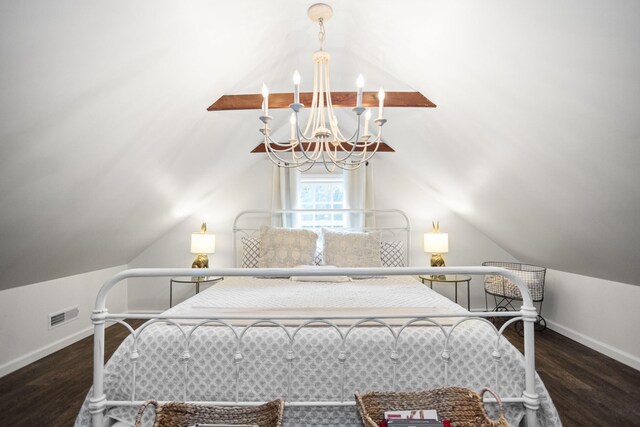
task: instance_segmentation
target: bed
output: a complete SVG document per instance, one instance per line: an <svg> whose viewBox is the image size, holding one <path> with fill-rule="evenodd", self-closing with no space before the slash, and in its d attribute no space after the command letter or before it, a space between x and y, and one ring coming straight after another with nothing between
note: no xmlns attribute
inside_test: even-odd
<svg viewBox="0 0 640 427"><path fill-rule="evenodd" d="M509 423L516 426L525 416L528 425L560 426L559 417L543 384L533 368L533 326L536 316L530 297L525 294L521 311L502 313L471 313L421 284L415 277L420 274L505 274L526 292L526 286L504 269L489 267L418 268L398 266L328 268L321 266L302 268L246 268L247 239L264 238L264 228L258 224L302 213L295 211L269 212L250 226L234 224L234 250L244 268L217 269L195 272L190 269L140 269L123 271L104 285L98 296L93 317L95 328L94 383L75 425L130 425L137 407L149 397L163 401L179 400L221 405L254 405L275 398L284 398L287 404L284 421L285 426L360 426L352 395L356 391L387 390L409 390L458 385L478 390L488 385L503 398ZM200 274L225 276L225 280L157 316L108 313L103 303L110 288L122 280L138 277L163 277ZM393 211L344 211L349 215L371 215L376 219L364 231L378 235L379 257L384 244L409 247L410 229L406 215ZM131 334L104 366L103 342L105 322L120 322L126 318L150 319L136 331L130 328ZM501 336L502 330L518 319L524 319L526 355L522 355ZM487 319L496 315L509 319L499 330ZM380 263L409 264L406 249L403 255ZM329 255L330 239L324 238L322 250L313 252ZM384 218L387 213L400 219L401 225ZM246 220L258 211L238 216ZM488 410L494 405L487 399Z"/></svg>

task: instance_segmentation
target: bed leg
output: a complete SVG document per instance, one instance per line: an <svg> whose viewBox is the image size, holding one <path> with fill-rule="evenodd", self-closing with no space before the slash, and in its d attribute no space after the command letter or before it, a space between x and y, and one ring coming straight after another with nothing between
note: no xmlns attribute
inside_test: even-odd
<svg viewBox="0 0 640 427"><path fill-rule="evenodd" d="M104 347L105 325L105 319L107 310L101 311L94 311L91 317L94 325L94 349L93 372L93 389L92 396L89 400L89 409L92 420L92 427L104 427L104 412L106 407L105 403L106 399L104 392L103 373L104 375Z"/></svg>
<svg viewBox="0 0 640 427"><path fill-rule="evenodd" d="M539 407L539 397L535 390L535 358L534 329L535 322L537 318L537 313L534 307L525 307L523 306L521 310L523 316L524 330L524 351L526 380L525 389L523 393L524 403L526 410L526 427L537 427L537 411Z"/></svg>

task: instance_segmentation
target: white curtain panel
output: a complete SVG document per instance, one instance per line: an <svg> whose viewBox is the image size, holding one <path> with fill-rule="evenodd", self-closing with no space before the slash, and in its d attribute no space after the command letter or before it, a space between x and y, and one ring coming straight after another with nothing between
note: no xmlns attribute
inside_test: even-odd
<svg viewBox="0 0 640 427"><path fill-rule="evenodd" d="M297 208L297 200L299 176L300 172L296 169L292 168L280 168L274 164L272 178L272 210L288 210ZM283 214L283 215L272 218L272 225L275 226L295 228L297 223L295 214Z"/></svg>
<svg viewBox="0 0 640 427"><path fill-rule="evenodd" d="M368 161L366 165L352 171L343 171L345 179L345 194L346 208L351 209L361 209L370 210L375 209L375 198L372 161ZM375 216L366 214L366 218L359 214L349 214L349 227L355 229L363 229L366 227L375 227Z"/></svg>

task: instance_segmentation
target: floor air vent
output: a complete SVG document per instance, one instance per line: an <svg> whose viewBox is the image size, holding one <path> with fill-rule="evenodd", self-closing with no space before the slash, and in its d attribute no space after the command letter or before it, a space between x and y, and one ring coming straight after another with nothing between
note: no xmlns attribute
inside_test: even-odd
<svg viewBox="0 0 640 427"><path fill-rule="evenodd" d="M66 323L77 318L79 314L79 310L78 306L77 306L55 313L49 314L49 329L53 328Z"/></svg>

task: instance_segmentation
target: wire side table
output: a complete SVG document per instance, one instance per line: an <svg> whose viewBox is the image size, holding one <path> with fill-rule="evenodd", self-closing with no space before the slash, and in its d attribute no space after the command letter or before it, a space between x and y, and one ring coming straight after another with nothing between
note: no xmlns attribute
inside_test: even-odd
<svg viewBox="0 0 640 427"><path fill-rule="evenodd" d="M458 284L466 282L467 290L467 308L470 312L470 283L471 277L464 275L420 275L419 277L424 285L427 280L431 289L433 289L433 283L453 283L455 288L455 302L458 303Z"/></svg>
<svg viewBox="0 0 640 427"><path fill-rule="evenodd" d="M195 284L195 292L197 295L200 291L200 283L216 283L224 278L223 277L217 276L205 276L203 277L174 277L170 279L170 309L173 305L173 301L172 297L173 291L173 283L188 284Z"/></svg>

